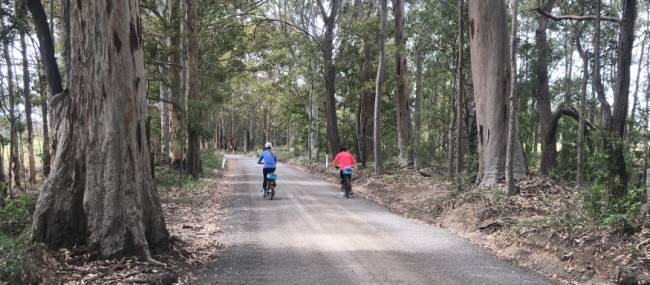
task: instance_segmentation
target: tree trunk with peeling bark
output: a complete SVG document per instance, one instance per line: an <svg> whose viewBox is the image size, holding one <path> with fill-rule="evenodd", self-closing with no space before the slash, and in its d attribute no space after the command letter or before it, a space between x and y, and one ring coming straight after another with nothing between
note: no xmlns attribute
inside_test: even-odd
<svg viewBox="0 0 650 285"><path fill-rule="evenodd" d="M58 144L52 165L52 171L37 202L32 228L32 241L44 243L51 248L81 246L86 246L99 257L112 257L132 255L148 258L154 253L166 250L169 245L169 235L166 229L161 206L152 175L149 148L146 137L147 108L138 1L131 1L116 3L109 0L95 0L62 7L70 14L70 91L55 95L51 100L53 124Z"/></svg>
<svg viewBox="0 0 650 285"><path fill-rule="evenodd" d="M476 110L479 156L479 170L477 174L477 182L482 186L492 186L505 175L506 146L508 132L508 106L507 93L510 80L508 64L509 46L508 48L507 19L503 0L470 0L469 4L470 48L471 64ZM526 176L527 167L522 148L516 135L513 150L513 175L515 179Z"/></svg>

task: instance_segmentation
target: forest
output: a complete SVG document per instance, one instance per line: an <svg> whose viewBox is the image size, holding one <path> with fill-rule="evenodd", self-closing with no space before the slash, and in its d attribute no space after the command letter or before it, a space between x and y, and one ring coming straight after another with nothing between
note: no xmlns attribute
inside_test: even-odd
<svg viewBox="0 0 650 285"><path fill-rule="evenodd" d="M650 1L626 0L295 0L95 0L91 1L0 0L0 256L0 283L34 282L23 269L28 260L10 258L45 248L52 250L82 248L91 258L110 259L134 256L155 264L161 255L175 247L168 221L166 177L187 183L201 181L214 169L214 154L259 154L266 142L272 142L281 160L312 168L327 166L343 145L357 157L360 180L402 175L434 181L454 198L497 192L509 199L547 197L525 189L528 181L541 181L571 194L563 213L533 212L545 219L571 221L545 230L549 233L616 233L621 247L632 239L636 242L628 264L637 275L647 274L650 255L648 245L650 197L647 193L650 145Z"/></svg>

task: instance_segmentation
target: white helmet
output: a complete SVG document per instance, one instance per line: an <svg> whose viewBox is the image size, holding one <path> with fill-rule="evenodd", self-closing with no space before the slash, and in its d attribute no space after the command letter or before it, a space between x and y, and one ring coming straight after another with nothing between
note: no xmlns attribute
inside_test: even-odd
<svg viewBox="0 0 650 285"><path fill-rule="evenodd" d="M264 144L265 148L272 148L272 143L268 142Z"/></svg>

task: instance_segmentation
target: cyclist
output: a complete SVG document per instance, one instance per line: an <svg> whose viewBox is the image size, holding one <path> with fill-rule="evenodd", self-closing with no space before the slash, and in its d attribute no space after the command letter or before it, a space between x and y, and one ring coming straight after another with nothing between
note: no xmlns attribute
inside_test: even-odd
<svg viewBox="0 0 650 285"><path fill-rule="evenodd" d="M357 162L354 157L348 150L346 146L340 146L339 152L335 157L332 163L334 167L340 169L340 179L341 179L340 183L343 184L344 175L344 168L353 168ZM343 188L341 191L343 192ZM349 174L346 175L350 176Z"/></svg>
<svg viewBox="0 0 650 285"><path fill-rule="evenodd" d="M263 164L263 187L262 191L264 192L267 186L267 173L274 173L276 169L277 156L273 149L272 143L268 142L264 145L265 149L261 154L258 161L258 164Z"/></svg>

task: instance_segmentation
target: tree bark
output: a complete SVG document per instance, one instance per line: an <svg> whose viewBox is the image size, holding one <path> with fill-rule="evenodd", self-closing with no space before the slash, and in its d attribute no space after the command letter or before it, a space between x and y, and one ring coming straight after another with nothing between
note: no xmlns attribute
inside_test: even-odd
<svg viewBox="0 0 650 285"><path fill-rule="evenodd" d="M617 76L614 88L614 99L611 128L611 132L616 136L612 143L612 150L609 156L610 176L612 183L611 194L616 197L623 197L627 192L628 177L624 153L625 126L627 118L630 80L630 68L632 61L632 55L634 36L634 29L637 11L637 0L624 0L622 4L623 9L618 42Z"/></svg>
<svg viewBox="0 0 650 285"><path fill-rule="evenodd" d="M471 0L469 4L470 26L470 50L478 135L479 161L479 170L477 174L477 181L481 187L495 185L497 180L504 177L505 173L506 147L508 132L508 118L507 95L509 80L508 56L509 52L505 5L502 0ZM526 176L527 167L521 145L516 135L514 136L513 157L513 175L515 179Z"/></svg>
<svg viewBox="0 0 650 285"><path fill-rule="evenodd" d="M550 170L554 168L557 164L557 157L556 142L555 135L549 142L544 139L548 136L551 120L553 116L551 108L551 101L549 87L548 65L549 59L549 51L547 37L548 18L544 15L540 15L537 21L537 28L535 32L537 57L536 72L536 90L535 94L537 102L536 105L539 118L539 127L542 139L541 150L541 156L539 169L539 173L544 176L549 175ZM555 4L555 0L548 0L541 9L546 12L551 12Z"/></svg>
<svg viewBox="0 0 650 285"><path fill-rule="evenodd" d="M199 99L198 89L199 71L199 55L197 33L198 35L198 28L195 17L195 9L193 0L186 0L186 18L188 38L188 52L186 66L187 73L186 96L188 103L188 110L193 110ZM197 115L188 113L187 119L188 125L188 139L187 162L187 171L194 179L198 179L201 173L200 145L199 129L200 123L197 119Z"/></svg>
<svg viewBox="0 0 650 285"><path fill-rule="evenodd" d="M395 53L396 69L396 79L397 89L395 97L396 103L396 108L398 144L399 152L398 162L400 167L410 166L413 162L412 150L410 144L410 137L411 123L409 103L408 80L407 58L404 54L406 50L406 39L404 36L404 0L393 0L393 10L395 25L395 41L396 49Z"/></svg>
<svg viewBox="0 0 650 285"><path fill-rule="evenodd" d="M321 46L321 50L323 54L324 63L326 95L325 98L325 108L327 127L327 135L331 155L337 154L340 141L339 133L337 124L336 103L335 95L336 91L336 68L334 64L333 54L334 44L334 32L336 24L338 12L341 4L340 0L330 0L331 5L329 15L327 13L323 5L322 0L318 0L318 4L320 8L325 28L324 40Z"/></svg>
<svg viewBox="0 0 650 285"><path fill-rule="evenodd" d="M100 257L112 257L132 255L151 258L151 254L168 248L169 240L159 199L150 168L150 155L146 135L147 102L144 86L144 63L139 24L138 1L128 1L117 5L111 0L95 0L62 7L70 14L70 91L55 95L51 100L53 117L59 118L53 124L58 143L50 175L37 202L32 229L32 240L54 248L84 245Z"/></svg>
<svg viewBox="0 0 650 285"><path fill-rule="evenodd" d="M168 69L169 73L169 85L170 91L169 98L172 103L169 107L170 151L170 164L178 170L182 169L182 163L184 158L185 138L185 124L183 124L183 106L185 105L181 85L182 85L181 78L182 67L181 63L181 17L180 0L170 0L170 21L171 26L170 49L171 64Z"/></svg>
<svg viewBox="0 0 650 285"><path fill-rule="evenodd" d="M421 148L421 124L421 110L423 91L423 64L424 58L423 54L422 47L416 47L416 92L414 117L413 142L413 160L415 169L418 169L422 167L422 163L420 154Z"/></svg>
<svg viewBox="0 0 650 285"><path fill-rule="evenodd" d="M380 0L381 4L379 14L380 29L378 38L379 54L379 61L376 79L375 89L373 127L373 148L375 164L375 173L379 174L383 172L382 150L381 139L381 103L382 87L384 78L385 64L385 49L387 10L387 0Z"/></svg>

